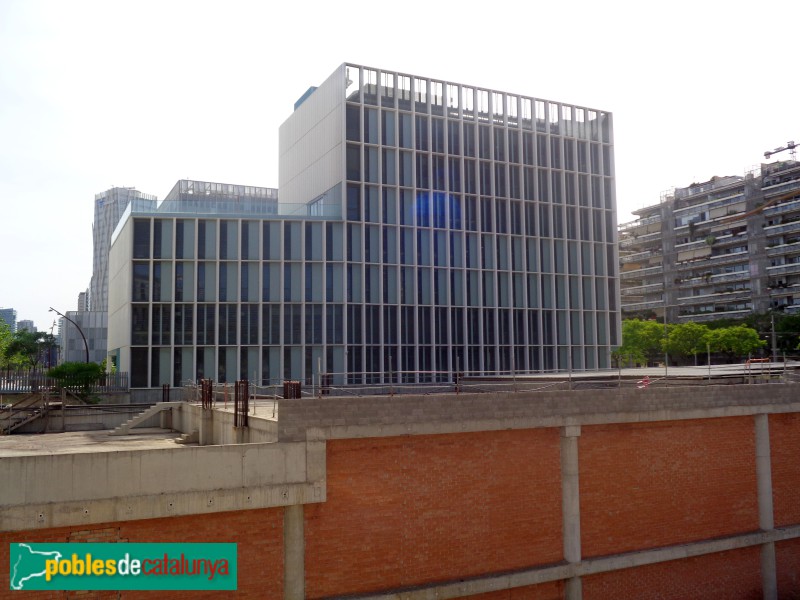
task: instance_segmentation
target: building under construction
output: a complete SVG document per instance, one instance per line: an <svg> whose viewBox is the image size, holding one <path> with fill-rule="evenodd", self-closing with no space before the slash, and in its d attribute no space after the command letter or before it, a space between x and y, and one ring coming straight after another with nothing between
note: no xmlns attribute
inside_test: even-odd
<svg viewBox="0 0 800 600"><path fill-rule="evenodd" d="M622 316L666 315L668 322L703 321L775 309L788 311L800 311L800 164L794 158L794 144L790 142L791 160L766 164L744 176L714 177L708 181L668 191L659 203L634 211L639 219L619 226Z"/></svg>

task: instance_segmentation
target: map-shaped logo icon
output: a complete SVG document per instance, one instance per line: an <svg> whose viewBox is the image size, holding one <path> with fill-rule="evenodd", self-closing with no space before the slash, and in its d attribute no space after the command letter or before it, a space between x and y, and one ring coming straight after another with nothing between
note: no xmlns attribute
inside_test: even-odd
<svg viewBox="0 0 800 600"><path fill-rule="evenodd" d="M11 589L18 590L24 589L25 584L28 580L40 577L45 577L46 570L45 566L46 560L60 560L62 557L61 552L53 551L48 552L33 550L29 544L19 543L16 548L12 547L10 582Z"/></svg>

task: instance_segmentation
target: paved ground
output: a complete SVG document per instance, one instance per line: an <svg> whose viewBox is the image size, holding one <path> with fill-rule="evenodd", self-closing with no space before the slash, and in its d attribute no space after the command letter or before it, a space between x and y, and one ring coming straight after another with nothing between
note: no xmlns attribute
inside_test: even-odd
<svg viewBox="0 0 800 600"><path fill-rule="evenodd" d="M17 434L6 436L0 436L0 458L15 456L86 453L172 448L181 447L173 442L180 434L173 431L157 428L136 428L135 434L127 436L111 436L107 430L40 434Z"/></svg>

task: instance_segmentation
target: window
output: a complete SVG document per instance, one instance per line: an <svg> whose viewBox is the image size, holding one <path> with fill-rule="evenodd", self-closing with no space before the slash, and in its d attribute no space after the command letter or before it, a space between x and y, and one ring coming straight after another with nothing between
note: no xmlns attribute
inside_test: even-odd
<svg viewBox="0 0 800 600"><path fill-rule="evenodd" d="M133 262L133 277L132 300L135 302L145 302L149 301L150 276L149 275L149 264L145 262Z"/></svg>
<svg viewBox="0 0 800 600"><path fill-rule="evenodd" d="M134 219L134 239L133 258L150 258L150 220L138 219Z"/></svg>

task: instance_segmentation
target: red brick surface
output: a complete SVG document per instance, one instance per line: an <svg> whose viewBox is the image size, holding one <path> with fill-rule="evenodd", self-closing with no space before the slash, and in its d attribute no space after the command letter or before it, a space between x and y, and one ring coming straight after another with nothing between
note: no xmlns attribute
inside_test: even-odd
<svg viewBox="0 0 800 600"><path fill-rule="evenodd" d="M758 518L754 439L754 422L752 417L731 418L583 427L579 443L582 554L586 557L611 554L724 536L758 529Z"/></svg>
<svg viewBox="0 0 800 600"><path fill-rule="evenodd" d="M778 598L781 600L800 600L800 539L795 539L782 542L775 543L778 591Z"/></svg>
<svg viewBox="0 0 800 600"><path fill-rule="evenodd" d="M168 597L173 598L219 598L226 597L279 599L283 597L283 508L277 508L124 522L39 530L0 533L0 599L87 598L123 598L127 599ZM237 542L238 592L192 592L186 591L154 592L96 592L84 593L14 592L9 589L9 544L16 542L46 543L80 542L153 542L168 543L191 542Z"/></svg>
<svg viewBox="0 0 800 600"><path fill-rule="evenodd" d="M470 596L462 599L464 600L562 600L564 597L564 583L559 581L536 585Z"/></svg>
<svg viewBox="0 0 800 600"><path fill-rule="evenodd" d="M792 414L774 414L769 416L770 446L772 461L773 503L775 526L795 524L800 524L800 414Z"/></svg>
<svg viewBox="0 0 800 600"><path fill-rule="evenodd" d="M473 576L557 561L562 558L559 434L558 429L544 429L329 441L327 447L327 503L306 506L306 594L310 598L387 589Z"/></svg>
<svg viewBox="0 0 800 600"><path fill-rule="evenodd" d="M760 551L757 546L737 550L594 575L583 579L583 600L705 600L714 599L737 600L757 600L762 598L760 563Z"/></svg>

